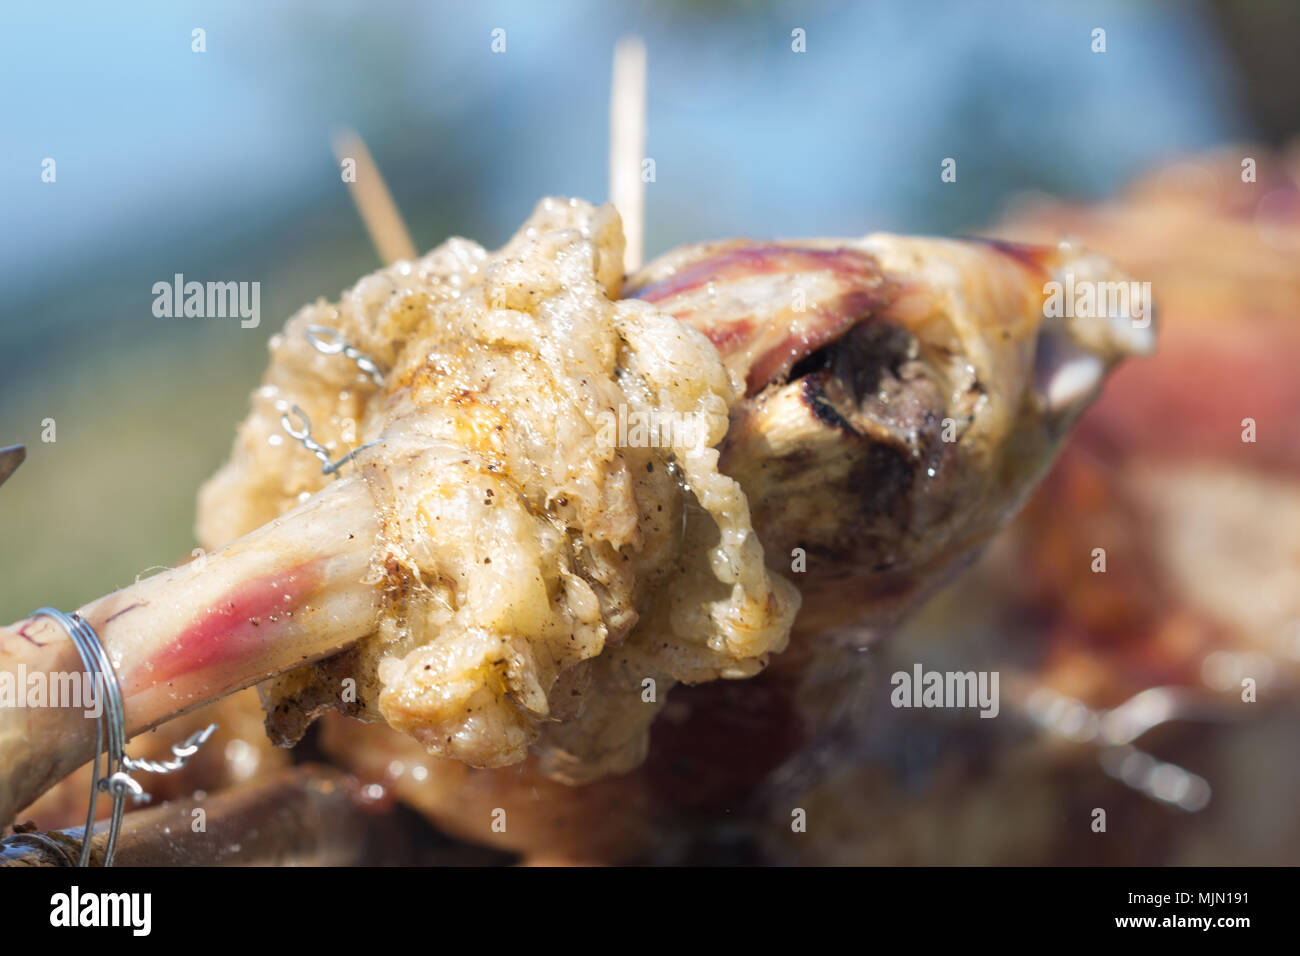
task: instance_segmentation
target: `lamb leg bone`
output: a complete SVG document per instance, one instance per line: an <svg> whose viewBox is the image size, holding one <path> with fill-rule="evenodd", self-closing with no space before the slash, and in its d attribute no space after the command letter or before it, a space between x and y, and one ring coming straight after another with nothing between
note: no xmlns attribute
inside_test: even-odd
<svg viewBox="0 0 1300 956"><path fill-rule="evenodd" d="M298 508L211 555L151 577L85 605L77 612L94 627L115 665L122 691L128 738L197 707L297 665L335 652L374 630L382 592L367 580L378 530L372 498L359 477L340 480ZM93 756L95 723L82 706L52 707L57 674L80 674L83 669L74 645L57 624L43 616L0 629L0 821L7 821L49 787ZM47 690L38 697L32 688L38 683Z"/></svg>

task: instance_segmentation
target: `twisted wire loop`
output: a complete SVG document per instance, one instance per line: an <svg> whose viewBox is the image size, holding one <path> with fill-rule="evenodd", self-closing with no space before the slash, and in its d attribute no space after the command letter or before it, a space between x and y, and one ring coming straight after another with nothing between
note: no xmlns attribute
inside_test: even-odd
<svg viewBox="0 0 1300 956"><path fill-rule="evenodd" d="M321 461L323 475L333 475L357 454L378 442L372 441L353 449L337 461L332 461L328 449L311 437L311 423L306 413L296 404L281 415L281 426L286 432ZM325 355L341 354L355 363L359 369L367 375L376 386L383 386L384 374L373 359L345 341L336 330L324 325L314 324L307 326L304 334L313 348Z"/></svg>
<svg viewBox="0 0 1300 956"><path fill-rule="evenodd" d="M355 363L360 370L366 374L376 386L383 386L384 374L370 357L346 342L336 330L322 325L314 324L307 327L305 334L311 345L319 352L326 355L341 354Z"/></svg>
<svg viewBox="0 0 1300 956"><path fill-rule="evenodd" d="M181 743L172 746L173 758L166 761L152 761L136 758L124 757L124 764L128 770L140 770L156 774L165 775L182 769L190 759L215 732L218 724L213 723L196 732Z"/></svg>
<svg viewBox="0 0 1300 956"><path fill-rule="evenodd" d="M68 614L51 607L41 607L31 617L49 617L63 628L75 646L97 694L103 693L106 700L96 720L96 739L92 768L92 784L86 823L77 865L82 868L89 865L99 791L107 791L113 799L113 810L108 829L102 866L112 867L127 797L138 803L150 798L128 772L134 770L163 774L179 771L216 729L213 723L173 748L174 759L162 762L132 759L125 754L126 732L121 690L112 661L94 629L76 613ZM106 755L106 769L104 775L99 774L101 753Z"/></svg>
<svg viewBox="0 0 1300 956"><path fill-rule="evenodd" d="M329 450L311 437L311 423L305 412L298 405L292 405L290 410L282 414L281 421L282 428L322 462L322 474L333 475L356 455L362 451L375 445L377 441L371 441L353 449L337 461L331 461ZM292 414L300 424L295 425L291 419Z"/></svg>

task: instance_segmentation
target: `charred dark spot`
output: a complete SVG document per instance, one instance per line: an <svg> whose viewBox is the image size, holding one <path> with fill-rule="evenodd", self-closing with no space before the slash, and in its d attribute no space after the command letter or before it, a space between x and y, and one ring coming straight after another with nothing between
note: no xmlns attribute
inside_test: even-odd
<svg viewBox="0 0 1300 956"><path fill-rule="evenodd" d="M892 439L895 444L914 446L942 419L942 395L919 358L916 338L904 328L887 323L862 323L842 339L810 355L793 369L803 380L803 397L822 423L859 435L867 434L878 439Z"/></svg>
<svg viewBox="0 0 1300 956"><path fill-rule="evenodd" d="M903 364L916 358L917 347L915 337L902 327L882 322L863 322L853 328L846 336L808 355L792 368L792 379L823 370L834 373L836 379L846 387L852 400L861 403L877 393L885 378L901 378Z"/></svg>
<svg viewBox="0 0 1300 956"><path fill-rule="evenodd" d="M830 567L885 572L907 561L906 548L918 536L916 525L929 519L917 511L919 501L937 498L934 482L944 459L954 446L941 441L941 425L944 415L944 392L919 356L918 342L905 328L882 322L863 322L844 337L806 357L793 370L800 378L800 397L816 420L859 447L851 456L852 466L835 480L854 503L854 510L821 524L823 533L810 541L807 551ZM794 454L774 464L784 473L823 467L818 453Z"/></svg>
<svg viewBox="0 0 1300 956"><path fill-rule="evenodd" d="M802 399L818 420L827 426L841 431L853 436L858 436L857 432L846 418L840 413L826 396L825 385L827 376L823 373L804 376L802 380Z"/></svg>
<svg viewBox="0 0 1300 956"><path fill-rule="evenodd" d="M911 508L910 494L917 472L917 464L905 450L881 443L872 443L849 477L849 486L858 493L861 514L869 518L884 517L906 527L910 522Z"/></svg>

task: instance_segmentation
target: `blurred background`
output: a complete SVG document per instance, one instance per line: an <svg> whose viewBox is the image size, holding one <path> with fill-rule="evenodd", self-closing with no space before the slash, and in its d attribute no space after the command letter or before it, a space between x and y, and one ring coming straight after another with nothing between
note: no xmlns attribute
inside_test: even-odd
<svg viewBox="0 0 1300 956"><path fill-rule="evenodd" d="M350 125L367 141L422 252L455 233L492 247L504 241L544 194L607 198L608 101L612 45L628 32L645 38L649 64L647 256L708 237L990 232L1045 241L1079 235L1152 284L1167 332L1160 359L1126 368L1051 482L993 554L894 645L897 659L944 667L944 646L970 647L1094 708L1113 707L1144 688L1174 682L1206 689L1205 659L1221 650L1265 655L1283 712L1300 647L1300 508L1300 365L1300 166L1290 145L1300 123L1300 6L1292 2L788 2L391 2L170 2L8 4L0 12L0 72L7 95L0 149L0 444L26 443L29 460L0 490L0 531L6 544L0 619L16 620L43 603L71 608L190 553L196 489L224 458L266 361L265 342L303 302L336 295L379 264L329 151L332 131ZM1203 732L1168 746L1204 779L1268 766L1285 776L1247 782L1248 800L1198 844L1161 842L1159 823L1184 813L1168 795L1145 798L1143 862L1242 860L1297 861L1295 716L1270 711L1271 743L1228 741L1221 766L1195 766ZM842 787L876 807L855 816L911 811L923 791L941 803L981 787L987 805L1004 804L1015 774L992 775L985 751L937 717L912 728L905 768L877 747ZM261 282L261 326L245 330L236 319L156 319L152 286L178 273L188 280ZM927 832L896 847L838 841L843 861L1032 861L1023 831L1001 849L992 836L963 855L960 837ZM1127 794L1145 786L1079 749L1052 752L1048 764ZM1098 541L1132 558L1126 589L1086 574ZM1290 835L1240 825L1282 813ZM1208 485L1158 483L1212 465ZM1090 860L1091 849L1056 846L1046 859ZM1216 689L1232 688L1235 663L1217 658ZM1257 447L1240 442L1240 419L1258 420ZM940 163L957 159L957 182L940 182ZM1257 181L1241 181L1242 157L1257 160ZM1178 556L1207 550L1217 560L1179 564ZM1184 516L1223 515L1188 532ZM192 29L204 29L206 52L192 53ZM794 29L806 30L806 53L791 50ZM966 764L941 763L964 740ZM505 52L491 51L493 29L505 30ZM56 181L42 182L44 159L56 160ZM54 419L56 441L42 442L43 420ZM976 805L958 825L982 827ZM1032 781L1055 780L1033 759Z"/></svg>

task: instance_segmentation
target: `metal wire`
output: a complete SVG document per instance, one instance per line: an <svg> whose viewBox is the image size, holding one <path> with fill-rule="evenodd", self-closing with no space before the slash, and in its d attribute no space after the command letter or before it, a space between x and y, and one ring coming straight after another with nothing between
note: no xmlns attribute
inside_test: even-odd
<svg viewBox="0 0 1300 956"><path fill-rule="evenodd" d="M168 774L183 768L189 760L215 732L217 725L213 723L193 734L181 743L172 746L173 758L166 761L155 761L126 757L123 764L130 770L140 770L156 774Z"/></svg>
<svg viewBox="0 0 1300 956"><path fill-rule="evenodd" d="M346 342L337 331L326 326L314 324L307 327L305 334L311 345L319 352L327 355L342 354L353 361L361 371L368 375L376 386L382 386L384 377L382 372L374 361L367 355Z"/></svg>
<svg viewBox="0 0 1300 956"><path fill-rule="evenodd" d="M296 404L281 416L281 427L322 462L322 474L333 475L357 454L377 443L373 441L352 450L337 461L332 461L328 449L311 437L311 422L305 411ZM384 379L383 373L373 359L345 341L337 331L327 326L314 324L307 327L304 334L314 349L323 354L330 355L341 354L354 362L360 370L366 374L376 386L382 386ZM297 425L290 417L297 418Z"/></svg>
<svg viewBox="0 0 1300 956"><path fill-rule="evenodd" d="M322 463L322 474L332 475L359 453L377 443L373 441L353 449L337 461L331 461L329 450L311 437L311 423L305 412L298 405L293 405L288 412L283 413L281 419L282 428L293 438L314 454ZM291 414L299 419L301 424L296 426L290 421Z"/></svg>
<svg viewBox="0 0 1300 956"><path fill-rule="evenodd" d="M104 694L105 700L96 721L96 739L92 768L92 784L86 822L77 866L89 866L98 797L100 790L110 792L114 803L107 833L103 862L104 867L112 867L127 795L135 802L147 801L149 797L127 771L136 770L164 774L179 770L217 728L213 723L173 748L175 759L163 762L130 759L125 753L126 735L121 689L112 661L94 629L76 613L68 614L51 607L41 607L31 617L49 617L63 628L76 647L96 694ZM100 775L100 756L106 750L106 774Z"/></svg>

